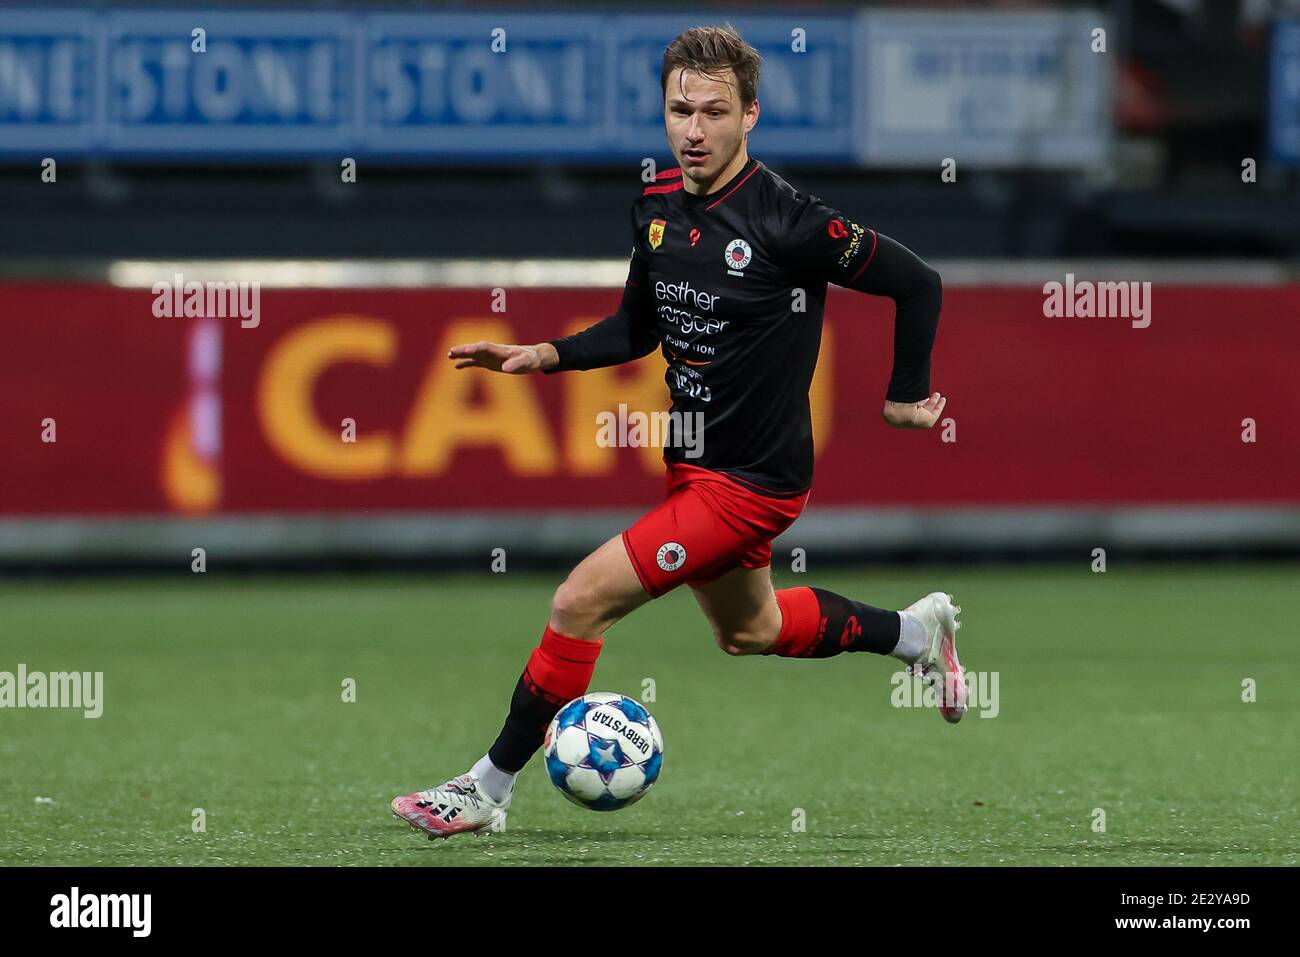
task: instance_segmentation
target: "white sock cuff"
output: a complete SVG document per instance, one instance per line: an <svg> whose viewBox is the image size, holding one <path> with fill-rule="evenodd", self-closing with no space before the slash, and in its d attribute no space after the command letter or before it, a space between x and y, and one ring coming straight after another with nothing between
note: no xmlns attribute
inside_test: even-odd
<svg viewBox="0 0 1300 957"><path fill-rule="evenodd" d="M471 774L476 778L488 797L497 802L504 800L512 790L516 774L504 771L496 767L486 753L471 769Z"/></svg>
<svg viewBox="0 0 1300 957"><path fill-rule="evenodd" d="M920 657L925 650L927 637L925 629L921 622L914 616L904 611L899 611L900 623L900 634L898 643L890 655L910 664Z"/></svg>

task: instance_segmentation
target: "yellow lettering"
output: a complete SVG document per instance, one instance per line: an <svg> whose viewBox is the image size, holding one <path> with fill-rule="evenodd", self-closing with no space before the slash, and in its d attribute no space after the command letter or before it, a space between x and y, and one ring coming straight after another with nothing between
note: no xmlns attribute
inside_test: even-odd
<svg viewBox="0 0 1300 957"><path fill-rule="evenodd" d="M415 399L402 442L400 466L403 475L434 476L446 471L458 447L497 447L511 472L526 477L553 475L558 468L552 433L534 391L533 376L517 376L470 369L456 370L445 356L452 345L483 340L507 343L514 341L510 326L497 320L461 320L448 325ZM472 401L476 391L483 396L482 401Z"/></svg>
<svg viewBox="0 0 1300 957"><path fill-rule="evenodd" d="M382 366L393 362L396 350L396 336L389 323L345 315L303 325L286 335L274 345L264 364L258 387L258 415L268 444L292 464L310 474L324 478L347 479L378 477L389 471L393 451L391 437L382 432L358 438L355 443L343 443L339 429L323 425L315 416L314 395L316 383L325 370L336 363L363 362Z"/></svg>

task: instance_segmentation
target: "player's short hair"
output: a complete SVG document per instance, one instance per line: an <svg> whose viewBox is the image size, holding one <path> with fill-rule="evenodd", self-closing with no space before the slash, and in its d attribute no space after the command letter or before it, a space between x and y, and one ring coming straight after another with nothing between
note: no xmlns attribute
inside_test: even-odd
<svg viewBox="0 0 1300 957"><path fill-rule="evenodd" d="M664 52L661 71L661 86L666 96L668 78L675 68L681 67L713 79L720 79L723 72L729 68L736 78L741 106L746 108L756 100L762 58L757 50L743 39L728 22L721 26L696 27L682 33L668 45Z"/></svg>

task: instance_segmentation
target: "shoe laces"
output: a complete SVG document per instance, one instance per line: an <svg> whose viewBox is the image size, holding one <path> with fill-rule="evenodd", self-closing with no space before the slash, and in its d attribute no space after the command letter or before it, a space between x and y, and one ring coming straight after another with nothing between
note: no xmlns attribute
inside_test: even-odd
<svg viewBox="0 0 1300 957"><path fill-rule="evenodd" d="M448 794L461 798L476 810L480 809L480 800L475 786L471 784L468 790L455 779L439 787L419 792L419 796L425 801L432 803L445 801Z"/></svg>

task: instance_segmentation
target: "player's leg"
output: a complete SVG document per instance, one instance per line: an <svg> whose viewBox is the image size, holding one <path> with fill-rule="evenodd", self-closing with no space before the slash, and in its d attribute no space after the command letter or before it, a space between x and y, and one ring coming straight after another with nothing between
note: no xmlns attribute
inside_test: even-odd
<svg viewBox="0 0 1300 957"><path fill-rule="evenodd" d="M758 568L735 567L713 581L692 586L692 592L710 624L717 645L729 655L764 654L772 645L781 631L782 613L776 599L770 576L770 565Z"/></svg>
<svg viewBox="0 0 1300 957"><path fill-rule="evenodd" d="M651 599L637 576L620 535L611 538L580 563L557 589L552 598L549 627L567 635L586 640L599 640L605 631L619 620Z"/></svg>
<svg viewBox="0 0 1300 957"><path fill-rule="evenodd" d="M515 778L542 743L545 730L562 705L586 693L607 628L650 599L632 565L620 536L613 537L575 567L553 595L548 623L540 642L533 650L512 695L509 712L496 741L472 769L439 787L395 798L391 804L393 813L432 838L499 825L509 807Z"/></svg>
<svg viewBox="0 0 1300 957"><path fill-rule="evenodd" d="M666 499L619 536L608 541L576 567L554 594L548 625L516 685L506 721L491 748L470 771L439 788L394 799L392 810L404 819L434 836L484 828L509 805L515 777L542 743L546 727L564 704L586 692L601 648L604 630L640 605L675 588L697 574L730 565L729 555L758 544L751 523L732 521L718 497L691 479L699 472L670 466L666 476Z"/></svg>
<svg viewBox="0 0 1300 957"><path fill-rule="evenodd" d="M715 639L724 652L735 655L763 654L799 658L825 658L845 652L866 652L903 657L910 663L920 654L919 642L903 641L903 617L897 612L877 608L818 588L801 587L773 590L768 564L761 567L736 567L711 582L693 585L693 593L713 628Z"/></svg>
<svg viewBox="0 0 1300 957"><path fill-rule="evenodd" d="M561 706L587 692L606 629L650 599L635 572L620 536L613 537L578 564L553 594L548 623L539 644L534 648L512 695L509 713L495 742L474 769L496 794L509 791L514 778L541 745L547 727Z"/></svg>
<svg viewBox="0 0 1300 957"><path fill-rule="evenodd" d="M960 624L950 595L934 592L900 611L885 610L820 588L803 586L774 591L770 578L770 565L758 567L736 567L710 582L693 585L692 591L709 621L718 645L731 655L759 654L798 658L824 658L847 652L868 652L898 658L936 687L941 714L951 723L960 720L966 707L964 676L956 653L955 636ZM746 558L751 564L771 557L766 544Z"/></svg>

